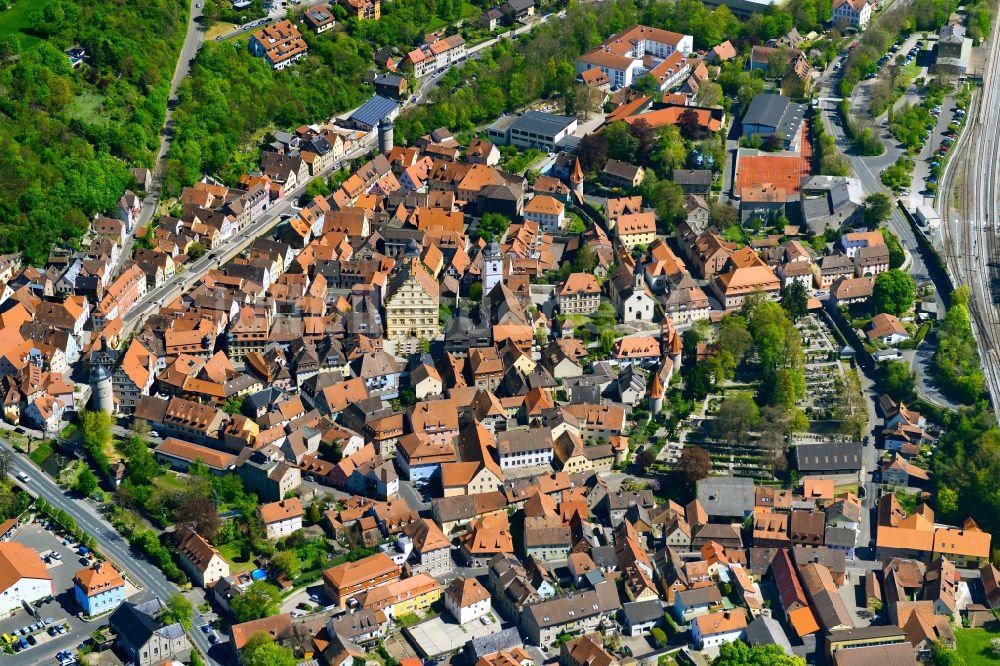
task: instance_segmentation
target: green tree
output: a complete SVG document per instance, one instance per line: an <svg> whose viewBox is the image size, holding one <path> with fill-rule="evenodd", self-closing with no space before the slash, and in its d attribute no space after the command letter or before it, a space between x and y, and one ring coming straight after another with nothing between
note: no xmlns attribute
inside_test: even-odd
<svg viewBox="0 0 1000 666"><path fill-rule="evenodd" d="M319 506L314 501L306 510L306 518L309 523L314 524L320 523L322 519L322 515Z"/></svg>
<svg viewBox="0 0 1000 666"><path fill-rule="evenodd" d="M893 399L899 401L907 401L913 398L914 394L916 375L908 363L896 360L889 360L878 364L876 376L882 390Z"/></svg>
<svg viewBox="0 0 1000 666"><path fill-rule="evenodd" d="M193 261L199 259L204 256L207 250L203 243L197 241L190 244L187 252L189 259Z"/></svg>
<svg viewBox="0 0 1000 666"><path fill-rule="evenodd" d="M639 146L639 141L633 134L628 125L623 121L618 121L606 126L603 133L607 146L607 154L608 158L631 163L636 163L636 152Z"/></svg>
<svg viewBox="0 0 1000 666"><path fill-rule="evenodd" d="M21 50L20 43L17 35L11 33L3 36L0 40L0 59L6 60L15 55L19 54Z"/></svg>
<svg viewBox="0 0 1000 666"><path fill-rule="evenodd" d="M972 333L967 306L969 288L964 286L952 291L951 303L938 333L939 344L933 359L934 376L947 394L967 404L973 404L982 393L984 385L984 377L975 339Z"/></svg>
<svg viewBox="0 0 1000 666"><path fill-rule="evenodd" d="M147 486L151 484L153 479L164 474L163 469L156 460L145 441L134 435L126 444L124 453L127 462L126 469L126 478L135 486Z"/></svg>
<svg viewBox="0 0 1000 666"><path fill-rule="evenodd" d="M240 654L240 661L243 666L295 666L297 662L294 653L291 649L280 646L265 632L261 631L256 633L250 637Z"/></svg>
<svg viewBox="0 0 1000 666"><path fill-rule="evenodd" d="M650 630L650 634L659 646L664 646L667 644L667 640L666 635L664 631L658 627L654 627Z"/></svg>
<svg viewBox="0 0 1000 666"><path fill-rule="evenodd" d="M714 388L714 377L711 369L705 363L696 363L687 374L685 378L685 392L688 399L696 401L702 401Z"/></svg>
<svg viewBox="0 0 1000 666"><path fill-rule="evenodd" d="M753 340L747 328L747 323L745 318L737 314L732 314L727 316L722 320L717 337L719 347L729 352L738 366L747 354L753 347Z"/></svg>
<svg viewBox="0 0 1000 666"><path fill-rule="evenodd" d="M889 252L889 264L891 269L895 269L901 267L905 261L905 254L899 239L886 228L882 227L881 232Z"/></svg>
<svg viewBox="0 0 1000 666"><path fill-rule="evenodd" d="M956 654L954 650L948 647L939 641L934 641L931 645L931 661L934 666L966 666L966 662L963 658Z"/></svg>
<svg viewBox="0 0 1000 666"><path fill-rule="evenodd" d="M724 643L720 648L718 656L712 662L712 666L805 666L805 660L799 657L786 655L781 647L776 645L765 645L751 646L741 641L735 641L730 643Z"/></svg>
<svg viewBox="0 0 1000 666"><path fill-rule="evenodd" d="M306 195L311 199L317 196L328 196L331 194L331 190L327 181L323 178L314 178L308 182L306 189Z"/></svg>
<svg viewBox="0 0 1000 666"><path fill-rule="evenodd" d="M714 437L732 444L743 443L751 429L755 428L759 424L760 414L757 405L747 393L739 393L725 398L720 407L715 419L711 423L711 430Z"/></svg>
<svg viewBox="0 0 1000 666"><path fill-rule="evenodd" d="M89 467L84 467L78 475L74 485L74 490L84 496L90 496L98 487L98 480L95 474L91 471Z"/></svg>
<svg viewBox="0 0 1000 666"><path fill-rule="evenodd" d="M484 214L477 230L479 237L488 242L494 239L502 239L508 228L510 223L508 219L500 213L489 212Z"/></svg>
<svg viewBox="0 0 1000 666"><path fill-rule="evenodd" d="M609 354L614 346L615 342L615 333L613 329L609 328L601 331L599 338L599 348L605 356Z"/></svg>
<svg viewBox="0 0 1000 666"><path fill-rule="evenodd" d="M243 401L243 396L232 396L226 400L222 407L223 411L230 415L235 415L241 412Z"/></svg>
<svg viewBox="0 0 1000 666"><path fill-rule="evenodd" d="M937 490L935 503L935 507L938 513L941 517L952 516L956 516L958 511L958 496L956 491L945 485L940 485Z"/></svg>
<svg viewBox="0 0 1000 666"><path fill-rule="evenodd" d="M189 662L189 666L205 666L203 661L198 651L196 650L192 650Z"/></svg>
<svg viewBox="0 0 1000 666"><path fill-rule="evenodd" d="M165 610L159 615L159 620L164 624L180 623L186 632L191 629L194 610L192 603L182 594L178 592L171 595L165 602Z"/></svg>
<svg viewBox="0 0 1000 666"><path fill-rule="evenodd" d="M874 192L865 199L865 206L864 215L866 223L869 229L875 229L890 217L893 207L892 201L888 195L883 192Z"/></svg>
<svg viewBox="0 0 1000 666"><path fill-rule="evenodd" d="M238 622L245 622L270 616L276 613L281 599L281 594L277 587L265 581L254 581L243 594L234 598L231 603L234 614Z"/></svg>
<svg viewBox="0 0 1000 666"><path fill-rule="evenodd" d="M82 441L84 447L102 473L107 473L109 465L106 449L111 443L112 439L111 428L112 420L111 415L101 411L93 411L82 409L79 413Z"/></svg>
<svg viewBox="0 0 1000 666"><path fill-rule="evenodd" d="M592 247L588 244L584 244L577 250L572 263L572 272L578 272L593 273L596 263L596 257Z"/></svg>
<svg viewBox="0 0 1000 666"><path fill-rule="evenodd" d="M874 306L877 312L883 312L894 315L899 316L910 310L913 306L915 295L915 283L910 275L897 269L892 269L878 275L875 280L872 295Z"/></svg>
<svg viewBox="0 0 1000 666"><path fill-rule="evenodd" d="M285 550L278 553L274 558L273 563L276 568L290 580L292 580L298 576L301 571L301 563L297 554L291 550Z"/></svg>
<svg viewBox="0 0 1000 666"><path fill-rule="evenodd" d="M787 313L793 322L797 321L808 312L808 294L806 288L800 281L795 280L782 291L780 303Z"/></svg>

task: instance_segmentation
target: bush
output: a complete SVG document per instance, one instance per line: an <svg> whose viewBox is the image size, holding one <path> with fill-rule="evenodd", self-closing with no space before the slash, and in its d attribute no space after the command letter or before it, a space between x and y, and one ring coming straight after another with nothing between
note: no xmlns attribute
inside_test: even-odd
<svg viewBox="0 0 1000 666"><path fill-rule="evenodd" d="M652 628L650 633L653 638L657 643L661 647L667 645L667 639L666 635L664 631L658 627Z"/></svg>

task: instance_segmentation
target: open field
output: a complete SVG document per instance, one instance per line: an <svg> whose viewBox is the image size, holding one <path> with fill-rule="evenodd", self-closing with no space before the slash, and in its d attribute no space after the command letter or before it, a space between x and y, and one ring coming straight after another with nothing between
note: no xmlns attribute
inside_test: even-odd
<svg viewBox="0 0 1000 666"><path fill-rule="evenodd" d="M0 38L9 34L14 34L19 38L21 50L32 48L42 41L38 38L27 33L23 30L30 25L29 16L33 10L43 8L48 0L17 0L10 9L0 12Z"/></svg>

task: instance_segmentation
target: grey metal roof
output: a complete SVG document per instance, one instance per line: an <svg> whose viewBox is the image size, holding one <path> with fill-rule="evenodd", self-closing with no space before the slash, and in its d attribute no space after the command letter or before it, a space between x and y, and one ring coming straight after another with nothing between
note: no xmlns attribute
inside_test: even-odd
<svg viewBox="0 0 1000 666"><path fill-rule="evenodd" d="M851 548L855 546L857 539L857 533L852 529L844 527L827 527L825 531L824 543L828 546L835 546Z"/></svg>
<svg viewBox="0 0 1000 666"><path fill-rule="evenodd" d="M387 85L397 87L403 81L403 77L386 72L383 72L376 77L373 82L376 85Z"/></svg>
<svg viewBox="0 0 1000 666"><path fill-rule="evenodd" d="M787 136L793 135L801 124L806 110L804 105L792 103L790 99L781 95L770 93L762 93L754 96L743 118L743 125L759 125L769 127L773 127L775 132Z"/></svg>
<svg viewBox="0 0 1000 666"><path fill-rule="evenodd" d="M504 6L509 7L511 11L518 12L522 11L534 6L535 4L534 0L508 0L504 4Z"/></svg>
<svg viewBox="0 0 1000 666"><path fill-rule="evenodd" d="M481 657L485 655L494 654L502 650L508 650L514 647L518 647L523 645L520 635L517 629L512 627L501 631L492 633L488 635L473 639L467 643L465 649L476 661Z"/></svg>
<svg viewBox="0 0 1000 666"><path fill-rule="evenodd" d="M710 186L712 182L712 171L707 169L674 169L672 173L672 178L675 183L693 185L706 185Z"/></svg>
<svg viewBox="0 0 1000 666"><path fill-rule="evenodd" d="M755 498L753 480L745 477L709 477L698 482L698 499L709 516L736 517L741 518L753 511Z"/></svg>
<svg viewBox="0 0 1000 666"><path fill-rule="evenodd" d="M398 110L399 105L396 101L379 95L374 95L371 99L360 107L349 116L351 120L357 122L373 127L377 126L380 120L388 115L395 114Z"/></svg>
<svg viewBox="0 0 1000 666"><path fill-rule="evenodd" d="M721 593L717 587L713 585L700 588L696 588L688 590L681 590L676 592L676 597L683 608L689 608L719 603L723 600Z"/></svg>
<svg viewBox="0 0 1000 666"><path fill-rule="evenodd" d="M532 132L547 137L553 137L576 121L575 117L557 115L536 111L529 111L514 119L511 128L523 132Z"/></svg>
<svg viewBox="0 0 1000 666"><path fill-rule="evenodd" d="M663 616L664 610L659 600L647 600L645 601L634 601L623 604L622 610L628 624L632 626L651 621L656 622Z"/></svg>
<svg viewBox="0 0 1000 666"><path fill-rule="evenodd" d="M796 457L799 471L812 472L857 471L863 467L862 444L859 442L835 443L800 445L796 447Z"/></svg>
<svg viewBox="0 0 1000 666"><path fill-rule="evenodd" d="M948 24L941 28L939 35L939 42L948 43L962 44L965 38L965 27L959 24Z"/></svg>
<svg viewBox="0 0 1000 666"><path fill-rule="evenodd" d="M776 645L780 646L787 656L793 655L791 644L779 622L772 618L761 615L752 621L746 628L746 642L752 646Z"/></svg>

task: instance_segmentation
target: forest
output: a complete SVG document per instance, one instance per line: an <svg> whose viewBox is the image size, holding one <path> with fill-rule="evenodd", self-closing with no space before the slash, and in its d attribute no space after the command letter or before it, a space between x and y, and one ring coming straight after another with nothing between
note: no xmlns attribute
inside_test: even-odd
<svg viewBox="0 0 1000 666"><path fill-rule="evenodd" d="M176 118L176 138L171 148L167 177L167 192L175 192L204 173L214 173L227 182L235 182L242 172L254 165L258 154L255 145L265 132L329 118L361 104L373 92L363 81L376 49L387 47L403 53L418 42L427 29L441 28L444 22L473 14L474 4L440 0L398 0L383 7L383 18L377 22L342 21L343 28L317 36L306 34L311 54L293 68L277 73L249 54L241 42L207 43L198 55L192 74L181 86ZM775 10L740 23L725 7L710 9L697 0L657 1L644 5L618 0L589 6L568 8L565 20L549 22L512 42L503 40L485 52L480 60L469 60L461 67L452 68L432 93L429 104L411 109L396 122L397 141L408 142L441 125L462 132L491 123L497 116L543 98L564 96L571 112L584 105L576 96L574 61L581 53L634 23L645 23L694 35L697 48L710 47L728 38L766 39L783 35L794 26L792 15ZM793 0L797 12L807 22L826 0Z"/></svg>
<svg viewBox="0 0 1000 666"><path fill-rule="evenodd" d="M42 264L54 242L77 242L95 213L111 212L130 180L128 168L134 165L152 166L165 113L170 81L185 31L188 3L184 0L144 0L138 3L121 0L53 0L38 2L28 15L27 27L0 36L0 145L0 176L5 184L0 190L0 251L24 250L27 261ZM63 50L77 44L86 49L87 59L74 69Z"/></svg>

